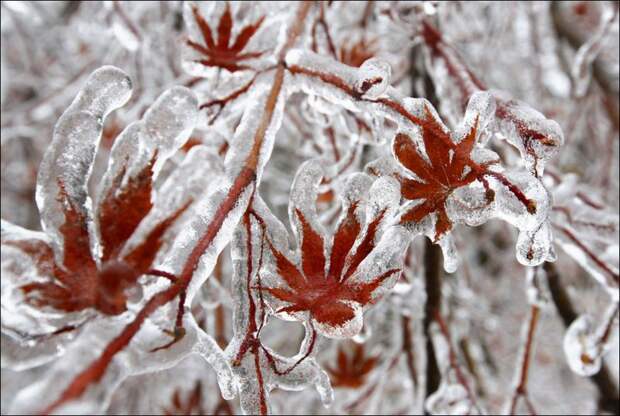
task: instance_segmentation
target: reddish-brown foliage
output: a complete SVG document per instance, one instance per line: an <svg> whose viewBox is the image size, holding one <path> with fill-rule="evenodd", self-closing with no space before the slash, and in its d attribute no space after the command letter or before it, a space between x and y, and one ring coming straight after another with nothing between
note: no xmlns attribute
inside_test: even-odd
<svg viewBox="0 0 620 416"><path fill-rule="evenodd" d="M117 255L123 244L132 234L142 219L150 210L152 206L151 199L153 165L156 159L155 153L149 163L136 175L130 178L126 186L121 188L126 169L122 169L113 180L113 184L104 198L99 218L101 226L101 243L103 251L102 260L105 261Z"/></svg>
<svg viewBox="0 0 620 416"><path fill-rule="evenodd" d="M248 65L241 63L244 61L257 58L261 56L263 52L242 52L252 37L260 27L264 19L263 16L252 24L245 26L241 31L233 43L231 45L231 37L233 21L228 2L224 11L221 17L217 29L217 34L218 38L216 43L209 25L201 14L197 7L192 8L193 15L203 37L204 44L202 45L190 39L186 40L187 45L199 53L205 56L205 59L195 61L207 67L217 67L226 69L231 72L248 69Z"/></svg>
<svg viewBox="0 0 620 416"><path fill-rule="evenodd" d="M59 199L65 207L65 222L60 228L64 241L63 265L57 265L50 247L43 243L31 242L6 242L21 249L32 256L40 274L51 277L51 281L30 283L21 287L28 301L38 307L50 307L67 312L73 312L92 307L105 314L114 315L125 312L127 300L125 290L135 284L138 278L147 272L159 249L162 235L190 204L188 203L160 223L148 234L143 243L134 248L127 256L119 257L120 252L125 243L151 208L152 166L155 156L140 173L128 179L126 186L121 186L125 168L116 177L101 206L100 225L103 253L101 265L97 265L91 253L89 234L85 217L69 198L63 182L59 181Z"/></svg>
<svg viewBox="0 0 620 416"><path fill-rule="evenodd" d="M478 164L471 160L470 154L475 144L478 122L478 118L468 133L458 144L454 144L427 107L425 107L425 118L422 125L422 136L426 152L430 163L421 156L414 143L409 137L402 133L397 135L393 145L395 155L404 166L417 176L419 180L401 177L402 193L404 198L412 200L422 200L419 204L403 214L401 222L419 222L431 213L436 213L437 217L435 232L436 241L452 228L452 224L446 212L446 200L455 189L468 185L474 181L486 170L486 166Z"/></svg>
<svg viewBox="0 0 620 416"><path fill-rule="evenodd" d="M333 387L346 388L351 388L353 389L361 387L366 381L366 377L376 366L378 359L377 357L366 357L363 344L355 344L353 351L349 356L341 346L338 347L337 367L326 366L326 370L330 376L331 382Z"/></svg>
<svg viewBox="0 0 620 416"><path fill-rule="evenodd" d="M323 238L314 230L300 211L296 209L295 214L301 225L300 247L302 253L301 270L288 259L270 243L270 247L276 261L278 274L287 284L289 288L262 288L277 298L291 304L277 311L289 313L308 311L317 322L339 327L355 317L355 312L349 301L365 305L371 302L373 292L384 280L401 270L392 269L365 282L358 282L349 280L360 264L374 248L377 231L385 212L379 213L369 224L361 243L352 251L354 244L362 229L355 214L355 205L352 205L335 233L330 260L330 267L326 274Z"/></svg>

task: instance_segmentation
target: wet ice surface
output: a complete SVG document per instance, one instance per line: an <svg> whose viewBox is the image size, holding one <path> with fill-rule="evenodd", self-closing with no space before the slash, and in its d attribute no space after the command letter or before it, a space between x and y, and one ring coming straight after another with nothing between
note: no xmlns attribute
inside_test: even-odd
<svg viewBox="0 0 620 416"><path fill-rule="evenodd" d="M613 118L617 91L617 10L605 3L520 4L508 9L488 3L312 3L301 27L293 4L80 2L79 6L25 2L3 4L2 100L2 338L3 412L37 413L58 396L136 316L150 298L175 286L174 279L144 273L126 292L128 312L108 317L91 308L73 314L28 304L21 285L52 280L55 272L36 263L49 249L60 268L65 264L65 218L73 205L88 236L91 254L101 267L102 210L107 197L119 196L152 168L151 206L118 254L124 259L179 209L188 206L164 232L151 268L190 279L186 298L175 297L151 313L127 347L116 355L100 379L58 411L65 413L205 413L467 414L502 411L511 394L530 307L540 308L539 326L534 337L527 391L537 413L595 413L599 392L591 377L606 365L617 382L617 319L612 316L618 298L617 133ZM431 242L442 252L441 314L446 321L458 363L474 393L475 404L449 364L448 346L433 324L424 334L429 266L423 259ZM398 134L408 136L423 169L444 158L431 177L398 164L392 147ZM565 329L555 314L553 284L559 280L580 316ZM441 377L438 391L425 391L427 350L426 336L433 336ZM420 188L439 180L441 198L405 199L404 178L417 181ZM447 179L441 170L453 165L473 128L476 136L461 172ZM446 141L440 146L425 139L423 124L431 118ZM418 221L402 224L401 217L429 201L439 201ZM276 259L276 249L301 273L304 283L296 282ZM180 306L185 336L167 349L151 351L172 341ZM341 259L346 282L323 283ZM373 368L352 367L339 358L341 350L358 362L374 359ZM483 171L462 187L458 183L478 167ZM287 44L290 28L301 28L295 43ZM438 27L439 39L421 29L428 24ZM34 185L43 231L39 229ZM304 255L318 264L304 266ZM516 412L529 410L521 401ZM332 252L344 250L344 261Z"/></svg>

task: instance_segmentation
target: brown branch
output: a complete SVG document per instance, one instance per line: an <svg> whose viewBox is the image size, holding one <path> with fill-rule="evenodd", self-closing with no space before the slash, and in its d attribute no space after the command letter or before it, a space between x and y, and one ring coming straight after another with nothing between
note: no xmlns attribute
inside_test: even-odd
<svg viewBox="0 0 620 416"><path fill-rule="evenodd" d="M222 98L213 100L200 104L199 107L200 110L214 106L218 106L218 109L213 116L209 119L208 124L211 125L219 116L225 107L232 102L248 91L253 84L256 79L257 74L255 74L249 81L238 89L234 91L228 95Z"/></svg>
<svg viewBox="0 0 620 416"><path fill-rule="evenodd" d="M320 3L319 16L316 22L321 25L325 34L328 47L330 53L334 59L338 60L338 56L331 36L329 30L328 26L325 20L324 9L324 3Z"/></svg>
<svg viewBox="0 0 620 416"><path fill-rule="evenodd" d="M279 370L276 365L275 361L273 357L266 348L260 345L263 350L270 365L275 374L282 376L282 375L286 375L293 371L296 367L304 361L312 354L316 341L317 335L316 331L310 323L311 331L311 337L310 344L307 350L302 357L301 357L293 364L288 368L284 370Z"/></svg>
<svg viewBox="0 0 620 416"><path fill-rule="evenodd" d="M532 416L536 414L528 396L527 385L530 361L535 332L539 317L540 309L537 305L532 305L530 311L530 316L527 322L527 334L525 340L525 344L522 351L522 355L520 365L518 369L519 374L518 379L518 383L513 392L510 403L509 412L510 415L515 415L516 407L519 398L523 397L529 411Z"/></svg>
<svg viewBox="0 0 620 416"><path fill-rule="evenodd" d="M601 351L602 351L609 338L612 333L613 326L617 316L619 307L619 303L617 301L613 301L608 310L605 317L606 321L603 327L601 327L600 333L597 338L596 344Z"/></svg>
<svg viewBox="0 0 620 416"><path fill-rule="evenodd" d="M476 391L477 396L481 398L485 396L485 392L482 386L482 381L479 373L476 366L476 361L472 355L470 344L468 338L463 337L459 342L459 348L464 359L467 369L475 381Z"/></svg>
<svg viewBox="0 0 620 416"><path fill-rule="evenodd" d="M425 243L424 263L425 267L425 285L427 297L425 307L425 314L423 322L423 328L426 339L426 390L425 397L427 398L439 388L441 377L441 373L438 364L430 330L430 327L435 317L440 313L441 299L442 263L442 256L439 246L432 244L430 240L426 238Z"/></svg>
<svg viewBox="0 0 620 416"><path fill-rule="evenodd" d="M375 3L375 2L371 0L366 2L366 4L363 15L360 25L362 29L366 29L369 21L372 16Z"/></svg>

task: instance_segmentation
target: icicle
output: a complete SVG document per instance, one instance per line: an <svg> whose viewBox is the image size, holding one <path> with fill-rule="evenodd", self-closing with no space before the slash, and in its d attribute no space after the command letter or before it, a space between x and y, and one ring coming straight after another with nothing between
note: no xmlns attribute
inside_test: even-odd
<svg viewBox="0 0 620 416"><path fill-rule="evenodd" d="M60 229L65 221L64 213L68 209L59 197L61 193L66 194L66 199L80 215L88 221L90 218L91 202L88 196L87 187L102 130L104 118L112 111L126 103L131 94L131 82L128 76L118 68L105 66L93 72L68 109L63 113L55 127L52 142L45 155L38 172L36 198L40 213L43 229L51 236L56 259L59 264L63 264L63 244L64 238Z"/></svg>
<svg viewBox="0 0 620 416"><path fill-rule="evenodd" d="M595 325L593 318L587 314L582 315L575 320L566 331L563 344L565 354L570 368L576 373L582 376L591 376L595 374L601 369L603 355L610 350L609 339L612 331L613 325L617 318L618 310L618 303L613 300L606 312L603 320L598 328Z"/></svg>

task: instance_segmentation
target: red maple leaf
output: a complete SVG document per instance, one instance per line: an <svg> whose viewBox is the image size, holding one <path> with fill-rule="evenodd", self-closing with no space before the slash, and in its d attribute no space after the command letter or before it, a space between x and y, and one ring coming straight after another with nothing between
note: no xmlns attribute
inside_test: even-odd
<svg viewBox="0 0 620 416"><path fill-rule="evenodd" d="M186 40L187 45L206 58L194 61L205 66L224 68L231 72L248 69L250 67L241 62L259 57L265 52L242 52L261 25L265 16L260 17L257 21L243 28L233 43L231 45L231 38L233 22L229 4L226 2L226 7L219 21L217 29L217 42L215 41L210 27L196 6L192 6L192 13L202 35L204 44L200 44L190 39Z"/></svg>
<svg viewBox="0 0 620 416"><path fill-rule="evenodd" d="M148 164L121 187L125 169L120 171L102 202L99 217L102 252L99 266L92 255L86 216L72 203L62 181L58 181L59 193L58 198L64 207L65 222L60 228L64 243L62 264L57 264L51 248L45 242L36 240L7 241L3 243L18 247L32 258L40 274L50 277L50 281L30 283L21 287L28 302L38 307L48 306L67 312L73 312L92 307L105 314L114 315L126 311L126 300L125 289L135 284L138 278L148 271L162 243L161 238L166 230L188 207L187 203L152 229L141 244L122 257L119 256L121 249L151 208L152 167L156 157L156 153Z"/></svg>
<svg viewBox="0 0 620 416"><path fill-rule="evenodd" d="M394 154L405 168L416 175L417 179L399 176L402 195L405 199L422 201L401 216L401 223L418 222L434 212L437 218L435 229L435 241L451 229L453 225L446 212L446 201L453 191L481 179L487 190L487 201L492 203L493 191L488 188L488 183L482 177L491 163L479 164L471 160L471 153L475 144L479 122L477 116L471 128L459 143L454 143L426 105L424 109L425 117L422 121L421 127L422 137L428 161L422 156L411 138L403 133L397 134L393 143Z"/></svg>
<svg viewBox="0 0 620 416"><path fill-rule="evenodd" d="M268 239L268 243L275 258L277 273L287 284L288 288L280 287L262 288L280 300L291 304L278 310L278 312L293 313L307 311L316 322L334 327L340 327L354 318L356 312L351 302L366 305L372 302L372 293L387 279L401 270L391 269L362 283L351 278L360 264L375 248L375 239L379 227L384 219L386 211L381 211L367 225L360 243L354 248L355 241L362 233L363 229L355 213L357 204L351 204L339 225L333 238L329 270L325 272L326 259L324 253L324 242L322 236L315 231L299 209L295 209L295 214L301 225L300 240L299 245L301 249L301 270L282 253L275 248Z"/></svg>
<svg viewBox="0 0 620 416"><path fill-rule="evenodd" d="M364 344L355 344L353 352L349 357L341 346L339 345L337 359L337 367L333 368L327 365L325 368L329 375L331 380L332 386L338 388L357 388L361 386L365 383L367 375L374 369L378 361L378 357L364 357Z"/></svg>

